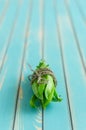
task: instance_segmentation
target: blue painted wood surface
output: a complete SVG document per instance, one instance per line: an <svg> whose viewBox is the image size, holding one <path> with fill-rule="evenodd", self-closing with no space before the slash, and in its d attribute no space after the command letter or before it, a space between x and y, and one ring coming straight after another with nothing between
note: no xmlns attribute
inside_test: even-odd
<svg viewBox="0 0 86 130"><path fill-rule="evenodd" d="M0 130L86 130L86 69L86 11L85 7L86 1L84 0L25 0L0 0ZM63 97L63 101L60 103L51 103L44 111L40 105L38 109L34 109L30 106L29 102L33 93L29 82L27 77L31 72L28 66L28 63L31 64L32 68L35 69L35 67L39 62L41 58L44 58L50 66L54 72L58 81L58 85L57 90L61 95Z"/></svg>

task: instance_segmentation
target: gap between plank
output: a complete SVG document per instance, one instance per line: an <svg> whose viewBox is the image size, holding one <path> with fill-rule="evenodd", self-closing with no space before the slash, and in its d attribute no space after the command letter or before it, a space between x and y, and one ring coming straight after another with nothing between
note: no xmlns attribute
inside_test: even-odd
<svg viewBox="0 0 86 130"><path fill-rule="evenodd" d="M44 47L45 49L44 40L44 12L45 4L44 0L41 0L42 4L41 2L41 20L42 24L41 22L42 30L42 34L41 47L41 55L43 61L45 58L45 53L44 55L45 52ZM44 108L42 106L42 130L44 130Z"/></svg>
<svg viewBox="0 0 86 130"><path fill-rule="evenodd" d="M22 72L24 64L25 56L26 56L26 52L28 41L27 37L29 33L30 20L31 20L32 6L33 0L30 0L30 4L28 4L29 6L28 10L29 8L28 12L29 12L27 21L26 28L25 37L24 48L23 52L21 65L20 72L19 80L17 93L16 98L15 108L14 113L13 123L12 130L15 130L15 124L17 111L18 103L19 96L20 86L22 79Z"/></svg>
<svg viewBox="0 0 86 130"><path fill-rule="evenodd" d="M55 15L57 30L57 32L59 44L61 57L62 65L64 78L65 86L67 98L68 108L70 120L71 128L71 130L74 130L74 126L72 114L71 106L70 101L70 97L68 89L68 82L65 68L65 64L63 52L62 42L61 38L61 34L59 24L58 15L56 15L57 13L56 0L54 0L54 5Z"/></svg>

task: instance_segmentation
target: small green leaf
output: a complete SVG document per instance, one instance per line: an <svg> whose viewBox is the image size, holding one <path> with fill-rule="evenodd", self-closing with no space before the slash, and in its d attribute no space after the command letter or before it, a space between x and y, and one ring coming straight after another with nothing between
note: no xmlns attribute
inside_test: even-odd
<svg viewBox="0 0 86 130"><path fill-rule="evenodd" d="M38 88L37 90L38 86L37 81L35 81L34 83L33 81L32 88L33 92L37 98L38 96L39 98L38 92Z"/></svg>
<svg viewBox="0 0 86 130"><path fill-rule="evenodd" d="M30 105L35 108L38 107L36 105L37 97L34 95L33 95L30 101Z"/></svg>
<svg viewBox="0 0 86 130"><path fill-rule="evenodd" d="M56 91L56 87L54 90L54 94L52 100L52 101L57 102L61 102L62 100L63 99L59 97Z"/></svg>
<svg viewBox="0 0 86 130"><path fill-rule="evenodd" d="M46 108L46 106L52 101L50 100L44 99L43 104L42 102L42 107L45 108Z"/></svg>
<svg viewBox="0 0 86 130"><path fill-rule="evenodd" d="M38 89L38 93L40 101L41 100L43 100L43 93L45 88L45 84L39 84Z"/></svg>
<svg viewBox="0 0 86 130"><path fill-rule="evenodd" d="M35 81L32 85L32 89L34 94L35 94L35 96L41 100L43 100L43 93L45 88L45 84L39 84L36 82Z"/></svg>
<svg viewBox="0 0 86 130"><path fill-rule="evenodd" d="M42 68L47 68L49 65L46 64L44 60L41 60L38 66L37 65L37 69Z"/></svg>
<svg viewBox="0 0 86 130"><path fill-rule="evenodd" d="M51 101L54 93L54 85L53 78L49 75L47 75L47 78L48 82L45 89L45 98L50 101Z"/></svg>

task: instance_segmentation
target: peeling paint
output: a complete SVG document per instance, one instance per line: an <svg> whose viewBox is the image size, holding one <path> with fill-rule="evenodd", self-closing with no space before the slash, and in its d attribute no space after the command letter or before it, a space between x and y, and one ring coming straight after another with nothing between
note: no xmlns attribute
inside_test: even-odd
<svg viewBox="0 0 86 130"><path fill-rule="evenodd" d="M39 115L39 113L36 117L36 119L41 120L42 119L42 115Z"/></svg>
<svg viewBox="0 0 86 130"><path fill-rule="evenodd" d="M70 0L66 0L68 6L70 4Z"/></svg>
<svg viewBox="0 0 86 130"><path fill-rule="evenodd" d="M24 76L23 74L21 80L24 81Z"/></svg>
<svg viewBox="0 0 86 130"><path fill-rule="evenodd" d="M19 98L22 99L23 99L23 92L22 87L20 87L19 94Z"/></svg>
<svg viewBox="0 0 86 130"><path fill-rule="evenodd" d="M27 67L26 69L26 64L24 64L24 71L26 71Z"/></svg>
<svg viewBox="0 0 86 130"><path fill-rule="evenodd" d="M40 108L38 108L38 112L35 119L35 123L34 128L35 126L36 130L42 130L42 127L41 128L42 125L42 118L42 113ZM41 125L40 127L37 125Z"/></svg>
<svg viewBox="0 0 86 130"><path fill-rule="evenodd" d="M4 65L5 64L6 64L8 58L6 54L5 58L3 62L3 55L5 54L3 54L1 59L0 60L0 71L1 69Z"/></svg>
<svg viewBox="0 0 86 130"><path fill-rule="evenodd" d="M42 118L41 120L39 119L34 119L37 121L35 122L42 123Z"/></svg>
<svg viewBox="0 0 86 130"><path fill-rule="evenodd" d="M42 130L42 128L37 126L35 126L36 130Z"/></svg>
<svg viewBox="0 0 86 130"><path fill-rule="evenodd" d="M0 91L2 89L3 83L4 83L7 71L7 68L6 68L4 73L0 81Z"/></svg>
<svg viewBox="0 0 86 130"><path fill-rule="evenodd" d="M25 37L27 40L30 34L30 32L27 32L25 36ZM27 49L27 46L26 47Z"/></svg>

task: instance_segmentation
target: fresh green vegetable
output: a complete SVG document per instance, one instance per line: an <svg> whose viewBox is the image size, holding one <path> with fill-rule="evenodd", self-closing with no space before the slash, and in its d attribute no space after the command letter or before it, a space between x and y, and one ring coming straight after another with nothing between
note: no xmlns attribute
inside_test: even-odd
<svg viewBox="0 0 86 130"><path fill-rule="evenodd" d="M35 71L33 71L33 73L29 78L31 82L32 89L34 94L31 99L30 101L30 105L33 107L37 107L37 103L39 102L41 103L43 108L45 108L51 101L58 102L62 101L62 98L58 96L57 91L56 93L56 88L57 82L55 77L53 73L49 68L49 65L46 64L45 61L41 60L38 66L37 66Z"/></svg>

